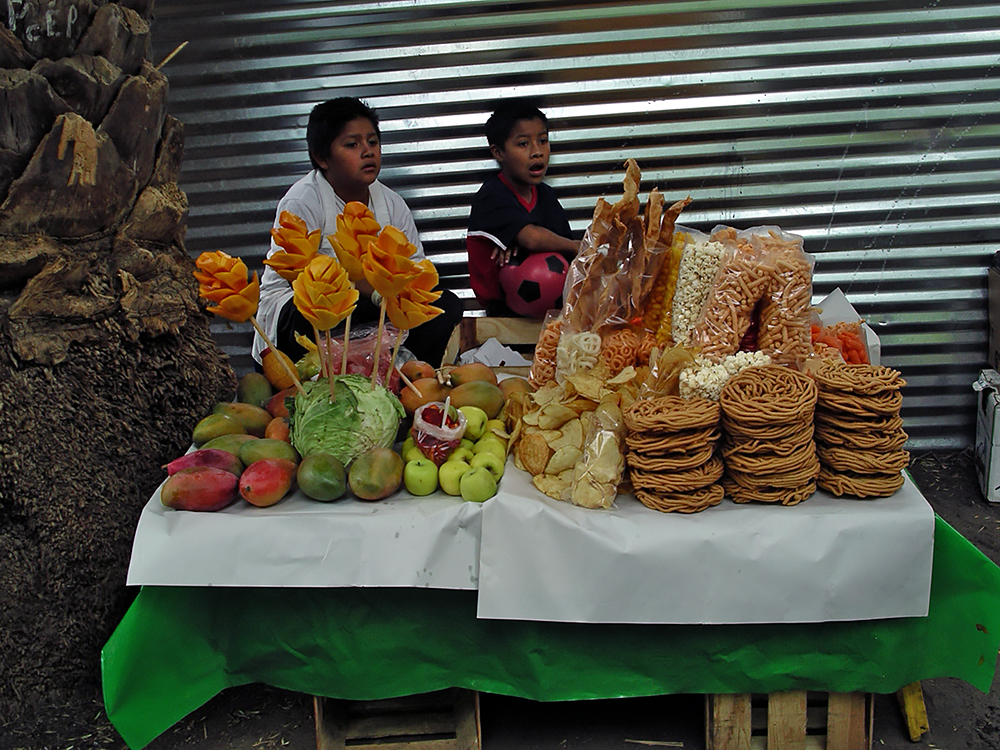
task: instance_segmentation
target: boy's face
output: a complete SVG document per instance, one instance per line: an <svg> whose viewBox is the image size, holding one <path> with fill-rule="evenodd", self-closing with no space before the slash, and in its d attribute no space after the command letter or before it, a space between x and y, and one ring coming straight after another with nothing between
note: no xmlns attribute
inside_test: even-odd
<svg viewBox="0 0 1000 750"><path fill-rule="evenodd" d="M314 159L320 166L322 172L337 194L346 201L357 200L367 203L368 197L368 188L376 179L381 169L381 154L379 134L372 122L362 116L347 123L339 135L332 141L328 154L314 154Z"/></svg>
<svg viewBox="0 0 1000 750"><path fill-rule="evenodd" d="M499 164L501 171L507 179L517 187L531 190L530 186L541 183L546 173L550 154L550 149L547 128L540 119L523 119L516 122L504 144L502 149L495 146L491 147L492 154Z"/></svg>

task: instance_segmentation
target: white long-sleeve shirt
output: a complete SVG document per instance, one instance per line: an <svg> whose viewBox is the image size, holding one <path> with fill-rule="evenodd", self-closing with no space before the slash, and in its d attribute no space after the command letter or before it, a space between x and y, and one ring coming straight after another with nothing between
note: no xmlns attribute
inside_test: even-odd
<svg viewBox="0 0 1000 750"><path fill-rule="evenodd" d="M300 217L310 231L320 227L323 239L319 251L333 256L334 251L326 237L335 233L337 217L344 212L345 202L338 196L320 171L314 169L291 186L278 204L273 227L278 228L281 212L288 211ZM425 256L412 215L402 197L376 180L369 188L369 208L381 226L391 225L402 231L417 249L411 259L420 260ZM269 267L265 267L261 280L261 289L257 315L258 322L273 342L277 334L278 319L282 308L293 295L292 285ZM261 362L260 352L267 347L261 336L255 332L252 354L256 361ZM267 257L282 249L272 240Z"/></svg>

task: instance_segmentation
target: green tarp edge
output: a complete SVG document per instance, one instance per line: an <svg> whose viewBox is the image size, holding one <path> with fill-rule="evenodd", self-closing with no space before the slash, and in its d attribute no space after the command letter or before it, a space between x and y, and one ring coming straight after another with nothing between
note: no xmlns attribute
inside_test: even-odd
<svg viewBox="0 0 1000 750"><path fill-rule="evenodd" d="M143 588L102 652L102 670L106 713L129 746L137 750L227 687L256 682L305 693L359 700L379 699L455 687L540 700L571 700L690 693L773 692L794 689L890 693L914 681L939 677L957 677L987 693L991 687L1000 639L1000 569L940 518L936 518L931 603L928 617L840 623L688 626L654 625L595 625L476 620L476 592L403 588L371 589Z"/></svg>

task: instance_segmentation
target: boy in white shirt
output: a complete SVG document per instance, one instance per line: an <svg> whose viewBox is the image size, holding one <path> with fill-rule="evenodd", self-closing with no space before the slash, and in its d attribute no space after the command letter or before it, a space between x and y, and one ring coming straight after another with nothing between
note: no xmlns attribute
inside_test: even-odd
<svg viewBox="0 0 1000 750"><path fill-rule="evenodd" d="M382 165L377 113L355 97L342 97L319 104L311 112L307 127L307 143L313 170L292 185L277 206L274 225L278 228L281 212L288 211L300 217L311 231L319 227L324 238L336 232L336 220L348 202L357 201L366 204L382 226L391 225L402 231L417 248L412 260L426 257L411 213L402 197L376 180ZM276 346L295 361L305 352L294 339L295 332L312 337L312 326L294 306L292 285L267 266L262 277L257 319ZM404 344L417 358L439 367L451 332L461 319L465 307L453 292L446 290L434 304L445 312L411 331ZM379 306L372 301L373 289L363 280L355 282L360 294L357 307L352 316L352 327L378 321ZM258 333L254 340L252 354L258 363L265 345ZM332 255L333 251L325 238L319 250ZM269 256L280 249L272 240Z"/></svg>

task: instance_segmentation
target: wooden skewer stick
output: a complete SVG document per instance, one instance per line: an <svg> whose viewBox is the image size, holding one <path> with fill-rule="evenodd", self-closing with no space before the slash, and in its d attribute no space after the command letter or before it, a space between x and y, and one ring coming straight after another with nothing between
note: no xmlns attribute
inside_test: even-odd
<svg viewBox="0 0 1000 750"><path fill-rule="evenodd" d="M381 301L380 314L377 331L377 336L371 375L371 389L374 390L376 386L376 381L379 370L379 362L381 354L381 345L387 306L385 298Z"/></svg>
<svg viewBox="0 0 1000 750"><path fill-rule="evenodd" d="M328 371L328 379L331 404L335 399L335 390L334 386L335 382L332 370L333 365L332 360L332 337L329 329L325 331L327 357L328 357L327 367Z"/></svg>
<svg viewBox="0 0 1000 750"><path fill-rule="evenodd" d="M321 337L319 332L315 325L313 325L314 341L317 346L317 352L319 359L321 377L329 377L327 365L327 358L325 355Z"/></svg>
<svg viewBox="0 0 1000 750"><path fill-rule="evenodd" d="M344 341L343 345L342 366L340 374L345 375L347 374L348 351L348 347L350 335L350 327L352 314L350 314L346 317L345 324Z"/></svg>
<svg viewBox="0 0 1000 750"><path fill-rule="evenodd" d="M400 369L397 367L395 368L404 384L417 394L418 397L422 399L423 398L422 394L419 390L408 377L404 375Z"/></svg>
<svg viewBox="0 0 1000 750"><path fill-rule="evenodd" d="M272 350L277 358L282 367L292 380L296 388L303 396L307 395L297 375L291 368L288 363L271 341L265 332L256 320L255 316L251 316L249 320L253 327L262 338L266 346Z"/></svg>
<svg viewBox="0 0 1000 750"><path fill-rule="evenodd" d="M403 330L398 330L396 341L391 357L389 367L387 374L387 384L394 369L396 369L395 365L403 337Z"/></svg>
<svg viewBox="0 0 1000 750"><path fill-rule="evenodd" d="M159 70L176 56L188 43L188 41L185 41L180 44L172 51L156 66L155 70L159 71Z"/></svg>

